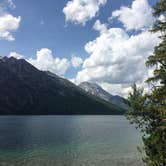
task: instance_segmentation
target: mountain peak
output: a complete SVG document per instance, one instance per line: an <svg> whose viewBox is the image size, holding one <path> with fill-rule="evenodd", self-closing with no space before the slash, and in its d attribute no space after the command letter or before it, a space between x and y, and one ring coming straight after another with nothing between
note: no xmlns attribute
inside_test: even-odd
<svg viewBox="0 0 166 166"><path fill-rule="evenodd" d="M38 71L40 71L34 67L34 66L29 63L24 59L17 59L13 57L5 57L7 56L0 58L0 64L5 67L9 69L7 70L9 70L16 74L22 73L27 72L25 73L30 73Z"/></svg>
<svg viewBox="0 0 166 166"><path fill-rule="evenodd" d="M87 92L95 96L97 96L101 98L106 101L116 105L122 108L127 110L129 107L127 100L120 96L116 95L114 96L106 91L101 87L98 84L94 83L87 82L83 82L79 84L79 87L86 91Z"/></svg>
<svg viewBox="0 0 166 166"><path fill-rule="evenodd" d="M78 87L69 81L54 74L49 72L40 71L25 60L23 59L18 59L11 57L4 57L0 59L0 114L16 115L33 114L95 114L123 114L124 110L120 108L110 104L101 99L93 97L93 96L86 93Z"/></svg>
<svg viewBox="0 0 166 166"><path fill-rule="evenodd" d="M110 98L113 96L107 92L98 85L99 84L87 82L83 82L79 84L79 88L80 87L86 91L87 92L102 98L103 99L107 101L110 101Z"/></svg>

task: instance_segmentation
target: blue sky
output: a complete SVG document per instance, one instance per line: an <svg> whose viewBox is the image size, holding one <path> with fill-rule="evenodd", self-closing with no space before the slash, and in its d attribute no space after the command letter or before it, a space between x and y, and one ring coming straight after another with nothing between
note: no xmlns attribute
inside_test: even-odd
<svg viewBox="0 0 166 166"><path fill-rule="evenodd" d="M125 23L116 19L109 21L108 20L111 16L113 11L119 10L121 6L125 6L131 9L131 6L134 1L130 0L102 0L105 1L102 5L98 5L100 9L96 12L94 17L90 18L86 21L85 25L77 21L65 20L66 16L67 17L63 11L64 7L70 2L66 0L42 0L38 1L30 0L15 0L11 1L5 0L0 0L0 3L3 4L3 11L5 14L9 14L15 17L21 17L18 28L13 33L11 30L11 33L15 39L14 41L10 41L0 37L0 55L4 56L8 56L11 52L15 52L24 56L25 59L36 58L36 52L43 48L47 48L52 51L53 57L65 58L70 60L72 56L77 56L84 60L91 56L91 53L87 52L84 47L88 42L93 41L99 36L99 31L95 30L93 27L96 21L99 20L101 24L107 24L107 28L120 28L126 31L129 36L134 35L138 33L143 33L143 30L137 29L125 30L124 25ZM64 76L71 79L76 77L77 73L83 69L81 65L75 68L70 65L64 74ZM158 0L150 0L146 2L148 2L151 7ZM108 81L101 83L101 80L96 79L94 81L102 84L110 82ZM10 6L12 2L14 6Z"/></svg>
<svg viewBox="0 0 166 166"><path fill-rule="evenodd" d="M84 47L85 43L89 41L94 39L98 34L92 28L93 25L96 19L100 19L102 23L103 22L107 22L108 17L110 17L112 11L117 9L123 5L127 6L131 4L132 0L109 0L105 6L101 8L98 16L87 22L86 26L76 25L71 23L67 23L67 28L66 26L64 13L62 11L67 2L66 0L40 0L40 2L32 0L13 0L16 6L16 9L10 9L10 13L11 13L15 16L21 16L22 19L20 27L14 34L16 40L13 42L9 42L4 40L0 40L0 55L8 55L10 51L17 51L27 56L31 57L35 55L36 50L41 48L46 47L52 50L57 56L62 57L67 57L73 54L77 54L81 56L86 56L86 52L84 51ZM114 21L111 27L117 26L121 26L119 23L119 25ZM155 0L150 0L151 4L154 4ZM41 25L41 23L43 20L45 24Z"/></svg>

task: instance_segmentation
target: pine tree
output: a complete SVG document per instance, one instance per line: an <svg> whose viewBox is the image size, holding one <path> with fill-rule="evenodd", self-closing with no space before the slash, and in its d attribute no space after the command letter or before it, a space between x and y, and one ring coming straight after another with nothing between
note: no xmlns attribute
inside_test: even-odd
<svg viewBox="0 0 166 166"><path fill-rule="evenodd" d="M151 31L153 33L158 33L161 40L161 43L154 48L153 55L149 56L146 63L147 67L154 67L153 77L147 79L146 83L153 85L153 87L150 94L143 95L143 91L137 88L135 84L133 87L133 92L129 94L129 100L131 104L132 109L129 111L128 116L131 122L137 124L137 127L140 128L143 134L144 150L146 155L144 161L147 166L166 166L166 0L162 0L154 6L154 17L156 17L156 21ZM161 19L157 19L160 17Z"/></svg>

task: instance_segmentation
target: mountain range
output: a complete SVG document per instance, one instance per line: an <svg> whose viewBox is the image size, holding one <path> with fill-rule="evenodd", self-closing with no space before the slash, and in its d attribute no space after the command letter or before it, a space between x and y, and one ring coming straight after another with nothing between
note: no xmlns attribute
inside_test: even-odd
<svg viewBox="0 0 166 166"><path fill-rule="evenodd" d="M16 59L13 57L1 57L0 60L0 114L3 115L48 115L52 114L59 115L70 115L77 114L75 115L96 114L111 114L115 115L124 114L125 110L112 103L102 99L103 98L88 93L81 88L75 85L69 81L54 74L50 72L46 71L40 71L25 60L23 59Z"/></svg>

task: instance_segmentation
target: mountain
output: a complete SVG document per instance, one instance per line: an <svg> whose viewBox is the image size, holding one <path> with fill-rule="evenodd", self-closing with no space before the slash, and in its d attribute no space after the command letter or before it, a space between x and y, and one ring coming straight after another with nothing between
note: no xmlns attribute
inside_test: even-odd
<svg viewBox="0 0 166 166"><path fill-rule="evenodd" d="M78 86L87 92L95 96L97 96L101 98L106 101L116 105L123 109L127 110L129 109L129 105L127 100L122 97L117 95L115 96L107 92L103 89L97 84L88 82L83 82Z"/></svg>
<svg viewBox="0 0 166 166"><path fill-rule="evenodd" d="M50 72L44 72L37 69L33 66L23 59L16 59L12 57L1 57L0 60L0 115L28 115L32 114L36 115L59 114L118 114L123 114L124 110L101 99L90 94L87 94L86 92L69 81L54 74Z"/></svg>

